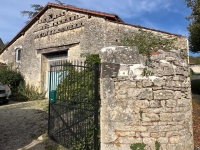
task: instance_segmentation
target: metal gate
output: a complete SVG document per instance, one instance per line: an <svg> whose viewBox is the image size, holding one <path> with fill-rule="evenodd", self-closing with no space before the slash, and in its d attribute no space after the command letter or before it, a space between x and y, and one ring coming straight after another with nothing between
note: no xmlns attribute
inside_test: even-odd
<svg viewBox="0 0 200 150"><path fill-rule="evenodd" d="M97 64L92 65L85 63L81 63L74 65L68 62L56 62L50 66L50 85L49 89L50 93L49 98L49 111L48 130L48 134L50 138L70 150L98 150L99 148L99 92L99 65Z"/></svg>

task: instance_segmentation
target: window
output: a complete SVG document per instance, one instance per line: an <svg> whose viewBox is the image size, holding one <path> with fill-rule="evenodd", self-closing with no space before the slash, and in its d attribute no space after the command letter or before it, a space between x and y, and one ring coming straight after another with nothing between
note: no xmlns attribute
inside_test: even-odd
<svg viewBox="0 0 200 150"><path fill-rule="evenodd" d="M21 53L22 47L16 47L15 50L15 58L16 62L21 62Z"/></svg>

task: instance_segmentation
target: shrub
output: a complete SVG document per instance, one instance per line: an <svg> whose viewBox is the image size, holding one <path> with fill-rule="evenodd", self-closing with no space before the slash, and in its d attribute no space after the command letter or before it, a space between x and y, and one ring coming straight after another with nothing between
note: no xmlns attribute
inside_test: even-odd
<svg viewBox="0 0 200 150"><path fill-rule="evenodd" d="M3 84L7 84L11 89L12 90L16 90L20 84L20 83L24 83L24 78L20 72L14 70L8 69L3 69L1 70L0 71L0 82Z"/></svg>
<svg viewBox="0 0 200 150"><path fill-rule="evenodd" d="M23 75L18 71L10 69L13 67L9 67L6 69L0 69L0 82L3 84L7 84L10 88L12 92L12 99L17 100L23 101L26 100L26 101L29 100L44 99L46 92L44 92L40 93L36 87L35 89L35 87L25 83Z"/></svg>
<svg viewBox="0 0 200 150"><path fill-rule="evenodd" d="M45 96L46 92L39 92L39 90L35 87L31 85L27 84L20 84L18 88L17 95L16 94L17 98L17 99L22 100L40 100L45 98Z"/></svg>

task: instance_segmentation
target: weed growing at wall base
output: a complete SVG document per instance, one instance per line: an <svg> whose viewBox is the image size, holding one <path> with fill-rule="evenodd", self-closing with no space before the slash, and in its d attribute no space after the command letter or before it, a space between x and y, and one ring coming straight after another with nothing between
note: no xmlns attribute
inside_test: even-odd
<svg viewBox="0 0 200 150"><path fill-rule="evenodd" d="M130 146L131 150L144 150L144 149L146 145L147 144L141 143L136 143L134 144L133 144Z"/></svg>

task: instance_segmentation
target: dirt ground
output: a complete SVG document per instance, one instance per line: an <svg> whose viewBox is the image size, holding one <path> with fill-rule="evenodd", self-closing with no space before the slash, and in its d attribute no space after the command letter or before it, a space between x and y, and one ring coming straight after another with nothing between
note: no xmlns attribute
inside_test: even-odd
<svg viewBox="0 0 200 150"><path fill-rule="evenodd" d="M63 147L58 145L52 141L48 139L47 134L47 124L48 120L47 109L48 108L47 104L47 100L39 100L41 101L21 102L17 102L11 101L6 105L4 104L0 104L0 149L3 150L64 150L64 148Z"/></svg>
<svg viewBox="0 0 200 150"><path fill-rule="evenodd" d="M193 128L194 138L194 142L195 150L200 150L200 95L195 94L194 93L192 97L193 101L192 100L193 104Z"/></svg>
<svg viewBox="0 0 200 150"><path fill-rule="evenodd" d="M11 101L6 105L0 103L0 150L66 150L65 148L48 139L47 134L47 130L48 114L47 112L48 108L48 104L47 100L38 100L40 101L22 102L17 102ZM194 142L195 150L200 150L200 95L193 94L193 122L194 138Z"/></svg>

